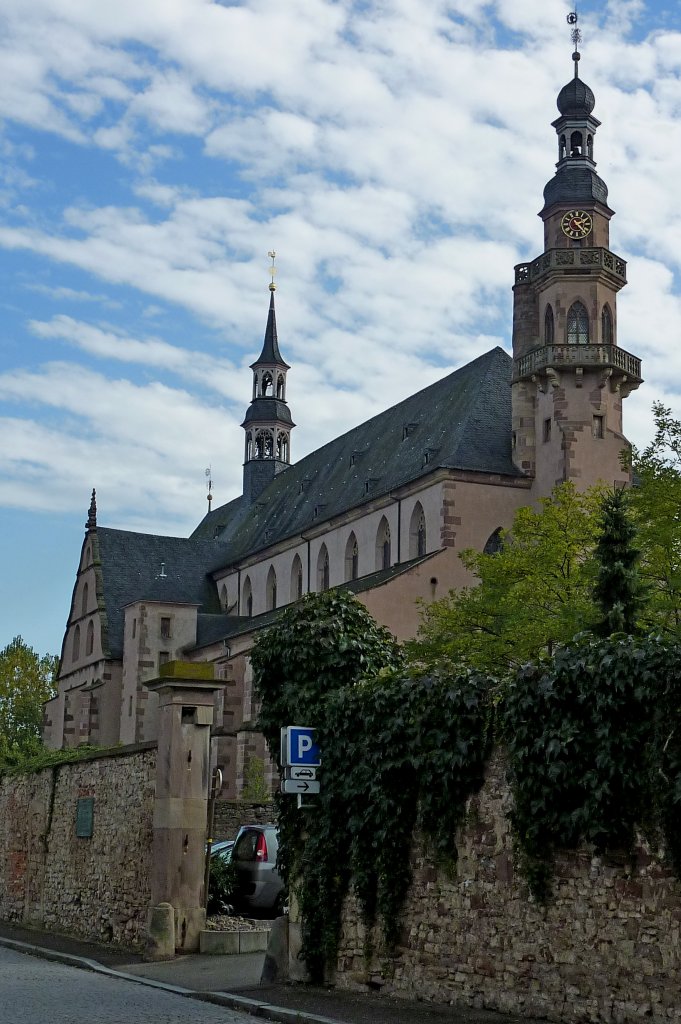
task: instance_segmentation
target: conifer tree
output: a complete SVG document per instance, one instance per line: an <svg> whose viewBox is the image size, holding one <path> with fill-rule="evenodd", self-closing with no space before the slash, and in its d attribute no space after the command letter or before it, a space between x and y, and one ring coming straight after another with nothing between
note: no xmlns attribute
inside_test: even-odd
<svg viewBox="0 0 681 1024"><path fill-rule="evenodd" d="M596 567L596 578L594 590L594 599L601 612L601 619L595 624L595 632L603 637L618 632L634 635L637 631L638 618L645 602L645 591L638 574L640 551L635 542L637 531L630 517L628 493L622 488L616 488L604 496L601 508L600 529L594 552Z"/></svg>

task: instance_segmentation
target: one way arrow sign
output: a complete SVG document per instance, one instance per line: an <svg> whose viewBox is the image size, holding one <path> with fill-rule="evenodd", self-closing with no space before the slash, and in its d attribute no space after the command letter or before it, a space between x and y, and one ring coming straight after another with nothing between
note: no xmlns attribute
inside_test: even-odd
<svg viewBox="0 0 681 1024"><path fill-rule="evenodd" d="M283 779L281 783L281 793L292 795L301 794L318 794L320 791L320 783L317 781L308 781L301 779Z"/></svg>

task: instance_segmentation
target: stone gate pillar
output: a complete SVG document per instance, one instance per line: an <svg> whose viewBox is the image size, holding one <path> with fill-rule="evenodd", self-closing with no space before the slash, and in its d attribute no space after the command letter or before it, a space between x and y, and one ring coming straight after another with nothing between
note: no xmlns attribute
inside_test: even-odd
<svg viewBox="0 0 681 1024"><path fill-rule="evenodd" d="M198 949L200 931L205 925L204 871L207 830L207 806L210 783L210 727L213 721L214 694L223 684L213 678L213 665L173 661L162 666L160 678L144 684L159 695L157 772L153 824L149 957L157 958Z"/></svg>

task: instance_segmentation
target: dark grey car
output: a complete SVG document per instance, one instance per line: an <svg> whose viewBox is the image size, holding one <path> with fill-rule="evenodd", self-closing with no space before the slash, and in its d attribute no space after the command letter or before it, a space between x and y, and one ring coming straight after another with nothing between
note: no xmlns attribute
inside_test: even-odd
<svg viewBox="0 0 681 1024"><path fill-rule="evenodd" d="M234 867L236 879L234 897L236 905L255 910L280 913L284 910L286 899L284 884L276 868L278 845L278 835L276 825L248 825L241 828L232 850L231 860Z"/></svg>

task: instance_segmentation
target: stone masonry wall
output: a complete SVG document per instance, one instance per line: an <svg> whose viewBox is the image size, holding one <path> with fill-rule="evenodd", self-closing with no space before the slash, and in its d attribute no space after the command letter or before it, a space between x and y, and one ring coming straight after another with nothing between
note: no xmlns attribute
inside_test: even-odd
<svg viewBox="0 0 681 1024"><path fill-rule="evenodd" d="M156 766L156 744L141 744L75 763L59 765L29 774L0 778L0 919L35 925L96 940L131 946L142 945L150 899L150 879L153 808ZM94 822L92 838L76 837L76 810L79 797L94 797Z"/></svg>
<svg viewBox="0 0 681 1024"><path fill-rule="evenodd" d="M347 901L336 980L341 987L381 986L384 993L541 1017L554 1021L626 1024L644 1019L655 1022L681 1021L681 886L667 866L642 843L630 862L626 857L598 858L589 849L563 853L556 858L552 898L543 908L532 901L514 866L508 815L511 801L501 757L492 762L484 788L470 803L467 824L457 838L459 857L453 877L435 869L418 844L414 854L414 879L404 910L401 943L390 957L382 951L378 932L374 938L377 952L368 966L364 958L364 932L354 900Z"/></svg>
<svg viewBox="0 0 681 1024"><path fill-rule="evenodd" d="M276 822L276 809L273 803L250 803L242 801L235 801L217 800L215 806L213 837L214 841L236 839L240 826L251 824L268 824Z"/></svg>

